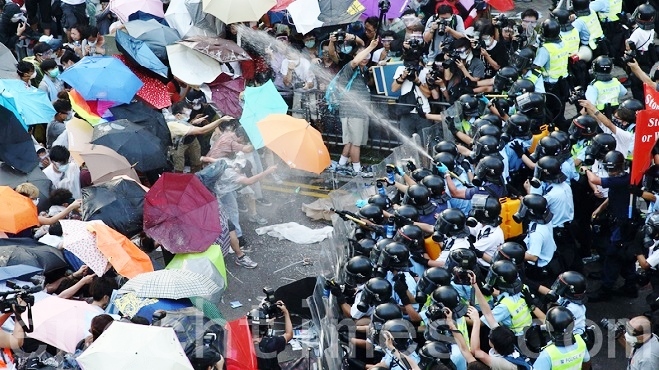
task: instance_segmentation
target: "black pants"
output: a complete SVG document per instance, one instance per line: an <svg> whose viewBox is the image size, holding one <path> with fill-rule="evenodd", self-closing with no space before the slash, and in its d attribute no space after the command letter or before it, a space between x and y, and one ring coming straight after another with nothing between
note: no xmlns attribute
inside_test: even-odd
<svg viewBox="0 0 659 370"><path fill-rule="evenodd" d="M609 54L616 64L626 67L626 65L623 66L621 62L621 57L623 53L624 49L624 40L629 36L625 32L619 21L613 22L601 22L602 29L607 40L607 44L609 49Z"/></svg>
<svg viewBox="0 0 659 370"><path fill-rule="evenodd" d="M40 25L42 29L50 29L52 21L51 6L51 0L26 0L25 5L28 19L35 19L39 16Z"/></svg>
<svg viewBox="0 0 659 370"><path fill-rule="evenodd" d="M563 266L568 270L582 272L583 268L583 264L579 254L577 243L571 229L571 223L562 227L555 227L553 230L554 239L561 257Z"/></svg>

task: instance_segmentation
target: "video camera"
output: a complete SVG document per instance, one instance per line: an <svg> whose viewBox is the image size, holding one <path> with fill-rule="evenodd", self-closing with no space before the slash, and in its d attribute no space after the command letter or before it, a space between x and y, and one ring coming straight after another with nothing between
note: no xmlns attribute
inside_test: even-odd
<svg viewBox="0 0 659 370"><path fill-rule="evenodd" d="M625 65L628 63L633 61L637 56L637 48L635 42L631 41L627 41L628 47L629 45L629 50L628 50L624 52L622 58L621 56L621 60Z"/></svg>
<svg viewBox="0 0 659 370"><path fill-rule="evenodd" d="M260 308L267 316L272 318L277 317L283 314L279 306L276 302L274 289L268 287L264 287L263 292L265 295L264 302L262 303Z"/></svg>
<svg viewBox="0 0 659 370"><path fill-rule="evenodd" d="M510 20L504 13L499 13L499 14L492 18L492 22L495 27L500 28L508 27L512 24L514 24L514 21Z"/></svg>
<svg viewBox="0 0 659 370"><path fill-rule="evenodd" d="M32 322L32 307L35 303L35 299L33 293L43 290L42 280L38 276L32 278L31 281L36 285L32 287L26 286L20 286L14 282L10 281L6 281L6 286L13 290L2 292L0 292L0 312L4 314L12 312L16 314L16 320L23 328L25 332L30 333L32 332L34 328ZM26 325L20 317L20 314L27 311L28 315L28 325ZM19 300L26 304L19 303Z"/></svg>

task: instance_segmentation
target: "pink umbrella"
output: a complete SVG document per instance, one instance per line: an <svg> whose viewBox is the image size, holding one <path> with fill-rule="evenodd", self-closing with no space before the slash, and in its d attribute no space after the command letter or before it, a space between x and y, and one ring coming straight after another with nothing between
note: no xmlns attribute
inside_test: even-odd
<svg viewBox="0 0 659 370"><path fill-rule="evenodd" d="M209 85L212 93L212 100L223 113L237 118L242 115L242 108L239 103L239 94L245 90L245 80L241 77L232 80L229 75L222 73L218 78Z"/></svg>
<svg viewBox="0 0 659 370"><path fill-rule="evenodd" d="M409 0L390 0L390 8L386 16L387 19L397 18L401 16L403 12L408 6ZM366 9L361 15L365 18L371 16L379 16L379 0L359 0Z"/></svg>
<svg viewBox="0 0 659 370"><path fill-rule="evenodd" d="M90 335L89 331L92 319L103 312L99 307L89 304L84 301L69 300L52 296L50 296L35 303L32 308L34 331L27 336L36 339L70 353L75 352L76 346L79 341ZM23 313L22 319L27 322L27 313Z"/></svg>
<svg viewBox="0 0 659 370"><path fill-rule="evenodd" d="M286 10L286 9L291 3L295 1L296 0L277 0L277 4L269 11L276 12L280 12Z"/></svg>
<svg viewBox="0 0 659 370"><path fill-rule="evenodd" d="M63 247L68 250L85 263L96 275L101 276L106 272L108 265L108 260L97 247L97 243L95 235L86 227L94 221L88 222L73 220L60 220L63 233Z"/></svg>
<svg viewBox="0 0 659 370"><path fill-rule="evenodd" d="M128 22L130 15L138 11L151 14L160 18L164 18L163 2L160 0L110 0L110 10L124 23Z"/></svg>

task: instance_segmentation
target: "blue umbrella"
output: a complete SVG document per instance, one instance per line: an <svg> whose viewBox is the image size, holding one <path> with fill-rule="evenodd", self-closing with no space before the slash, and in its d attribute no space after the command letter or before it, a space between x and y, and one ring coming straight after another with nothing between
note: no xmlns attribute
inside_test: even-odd
<svg viewBox="0 0 659 370"><path fill-rule="evenodd" d="M129 103L143 84L141 80L126 66L119 59L108 56L87 56L67 70L61 74L60 78L71 86L82 95L85 100L101 100L112 101L118 103Z"/></svg>
<svg viewBox="0 0 659 370"><path fill-rule="evenodd" d="M29 278L42 272L44 270L41 268L23 264L19 264L17 265L0 267L0 281L12 279L16 279L24 281L28 280Z"/></svg>
<svg viewBox="0 0 659 370"><path fill-rule="evenodd" d="M143 67L148 69L165 78L168 76L168 68L165 66L144 41L139 40L131 36L125 32L117 32L116 39L117 48L132 62Z"/></svg>
<svg viewBox="0 0 659 370"><path fill-rule="evenodd" d="M51 122L56 112L54 109L47 93L41 90L34 88L26 88L25 83L20 80L0 80L0 105L4 106L15 114L18 119L25 126Z"/></svg>
<svg viewBox="0 0 659 370"><path fill-rule="evenodd" d="M259 121L271 114L277 113L282 114L286 114L288 107L286 103L271 80L266 83L258 87L247 87L244 92L244 98L245 102L240 122L255 149L259 149L264 146L264 142L260 132L256 125Z"/></svg>

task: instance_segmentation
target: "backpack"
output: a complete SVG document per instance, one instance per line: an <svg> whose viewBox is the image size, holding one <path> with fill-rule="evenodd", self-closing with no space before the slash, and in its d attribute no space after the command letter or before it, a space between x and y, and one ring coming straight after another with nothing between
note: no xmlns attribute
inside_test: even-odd
<svg viewBox="0 0 659 370"><path fill-rule="evenodd" d="M503 357L507 361L517 366L518 370L532 370L532 365L531 367L530 359L524 355L519 351L516 348L516 351L518 355L517 357L513 357L512 355L504 356Z"/></svg>

